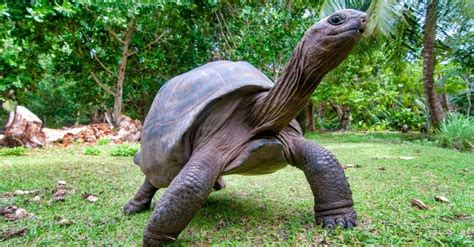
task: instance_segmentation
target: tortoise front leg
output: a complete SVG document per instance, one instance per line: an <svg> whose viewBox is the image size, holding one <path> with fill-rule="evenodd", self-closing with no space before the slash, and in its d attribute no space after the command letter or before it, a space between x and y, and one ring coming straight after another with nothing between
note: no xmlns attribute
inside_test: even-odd
<svg viewBox="0 0 474 247"><path fill-rule="evenodd" d="M314 196L315 205L314 210L317 224L329 228L333 228L338 225L343 228L351 228L356 225L356 213L353 208L352 194L342 167L334 156L327 150L313 142L302 138L298 138L293 141L293 149L294 165L303 171L309 183Z"/></svg>
<svg viewBox="0 0 474 247"><path fill-rule="evenodd" d="M125 205L124 204L123 210L124 214L129 215L142 212L146 210L150 209L151 202L154 196L158 189L158 188L154 187L148 180L149 179L145 178L144 182L136 193L134 197Z"/></svg>
<svg viewBox="0 0 474 247"><path fill-rule="evenodd" d="M171 183L169 187L160 199L150 220L145 230L143 242L144 246L158 246L171 241L175 240L180 233L185 228L208 197L218 177L220 170L218 162L206 152L201 152L201 154L194 155Z"/></svg>

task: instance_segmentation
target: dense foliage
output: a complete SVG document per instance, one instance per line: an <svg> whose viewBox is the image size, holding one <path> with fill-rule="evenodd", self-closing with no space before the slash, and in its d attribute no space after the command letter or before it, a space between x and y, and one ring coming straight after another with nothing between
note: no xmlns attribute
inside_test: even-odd
<svg viewBox="0 0 474 247"><path fill-rule="evenodd" d="M320 18L321 6L323 15L335 1L244 3L229 3L220 1L184 1L147 4L141 3L99 3L91 2L71 3L67 1L52 3L7 1L0 5L0 100L6 108L14 102L28 107L50 126L60 126L101 121L105 113L111 111L119 94L123 90L123 113L134 118L143 119L157 91L168 80L174 76L213 60L223 59L248 61L260 69L272 80L277 78L303 32ZM387 19L384 15L395 14L382 12L380 6L367 1L350 1L347 6L369 11L379 24L370 26L370 35L339 68L329 74L316 91L313 98L319 127L334 129L341 127L339 113L349 114L352 129L399 129L406 125L413 130L418 130L427 120L427 108L423 92L420 36L424 5L411 4L406 12ZM467 21L464 13L449 10L450 18L442 18L439 22L446 27L437 39L436 91L445 99L446 110L457 111L465 115L471 115L474 86L472 82L472 21ZM117 86L123 73L123 89ZM4 111L0 117L4 121L8 112Z"/></svg>
<svg viewBox="0 0 474 247"><path fill-rule="evenodd" d="M436 136L437 141L439 146L444 147L450 148L462 151L474 151L474 119L466 117L460 114L452 114L447 116L447 117L441 125L439 131Z"/></svg>

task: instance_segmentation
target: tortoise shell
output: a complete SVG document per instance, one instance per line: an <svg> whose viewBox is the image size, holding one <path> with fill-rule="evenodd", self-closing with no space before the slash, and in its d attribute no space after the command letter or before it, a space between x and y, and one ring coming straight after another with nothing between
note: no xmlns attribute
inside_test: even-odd
<svg viewBox="0 0 474 247"><path fill-rule="evenodd" d="M196 68L173 78L160 89L155 98L143 126L141 141L141 152L136 156L135 160L150 182L157 187L165 187L169 185L189 159L192 151L191 145L187 143L184 137L187 132L206 108L227 95L244 91L255 90L256 93L269 90L274 84L264 74L250 64L245 62L215 61Z"/></svg>

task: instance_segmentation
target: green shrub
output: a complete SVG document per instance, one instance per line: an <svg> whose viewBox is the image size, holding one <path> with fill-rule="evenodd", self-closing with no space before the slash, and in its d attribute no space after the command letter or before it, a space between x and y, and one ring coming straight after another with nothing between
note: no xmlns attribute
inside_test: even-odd
<svg viewBox="0 0 474 247"><path fill-rule="evenodd" d="M122 144L114 146L110 151L110 155L113 156L133 156L137 153L139 149L138 145L134 145L125 143L126 144Z"/></svg>
<svg viewBox="0 0 474 247"><path fill-rule="evenodd" d="M91 155L95 156L100 155L101 151L101 149L100 151L97 147L91 146L89 147L85 147L83 153L86 155Z"/></svg>
<svg viewBox="0 0 474 247"><path fill-rule="evenodd" d="M111 138L103 137L99 139L97 143L99 145L104 146L102 145L107 145L111 142Z"/></svg>
<svg viewBox="0 0 474 247"><path fill-rule="evenodd" d="M4 148L0 149L0 156L19 156L26 155L26 148L22 147L16 147L12 148Z"/></svg>
<svg viewBox="0 0 474 247"><path fill-rule="evenodd" d="M405 124L409 127L407 128L414 130L418 130L423 123L425 122L423 117L417 114L410 109L408 108L403 108L398 111L394 112L390 115L390 119L389 126L394 129L398 130L402 129L404 124Z"/></svg>
<svg viewBox="0 0 474 247"><path fill-rule="evenodd" d="M460 114L449 114L441 124L438 132L435 137L439 146L444 147L455 149L462 151L474 151L474 118L465 116Z"/></svg>

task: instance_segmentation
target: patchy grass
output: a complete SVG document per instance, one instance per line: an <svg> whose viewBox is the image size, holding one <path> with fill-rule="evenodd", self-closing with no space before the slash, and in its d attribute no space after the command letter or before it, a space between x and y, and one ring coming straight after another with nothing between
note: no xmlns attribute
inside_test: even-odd
<svg viewBox="0 0 474 247"><path fill-rule="evenodd" d="M0 156L20 156L25 155L27 150L23 147L15 147L11 148L1 148L0 151Z"/></svg>
<svg viewBox="0 0 474 247"><path fill-rule="evenodd" d="M177 244L187 245L191 243L233 245L259 245L263 244L306 245L310 243L329 244L411 244L424 245L428 244L473 245L474 189L474 155L440 148L430 145L405 142L400 136L378 137L357 134L339 135L319 135L309 134L311 138L334 152L343 164L356 164L358 168L346 168L359 217L359 227L351 231L337 229L329 232L313 224L313 201L310 189L301 171L289 167L270 175L253 177L239 176L226 176L227 189L213 193L194 219L178 238ZM27 156L11 157L0 157L0 193L26 190L41 189L40 200L35 202L33 194L1 198L0 208L14 204L34 214L35 218L10 222L0 219L0 232L28 227L28 234L0 243L13 246L22 245L56 245L64 243L78 245L140 245L143 231L151 212L129 217L121 215L122 207L133 195L143 179L141 172L132 162L131 157L111 157L108 151L112 146L98 146L103 151L97 156L85 156L81 147L77 147L61 148L28 150ZM67 181L65 201L54 202L51 192L59 179ZM420 210L409 205L412 198L420 199L429 206L430 210ZM98 199L94 204L80 197L86 193L96 195ZM449 198L450 204L434 201L437 194ZM62 226L58 223L60 219L69 219L73 224ZM161 189L154 198L158 199L165 189Z"/></svg>
<svg viewBox="0 0 474 247"><path fill-rule="evenodd" d="M129 156L133 156L137 153L139 149L139 145L126 143L121 144L117 145L110 149L110 155L113 156L121 156L125 157Z"/></svg>

